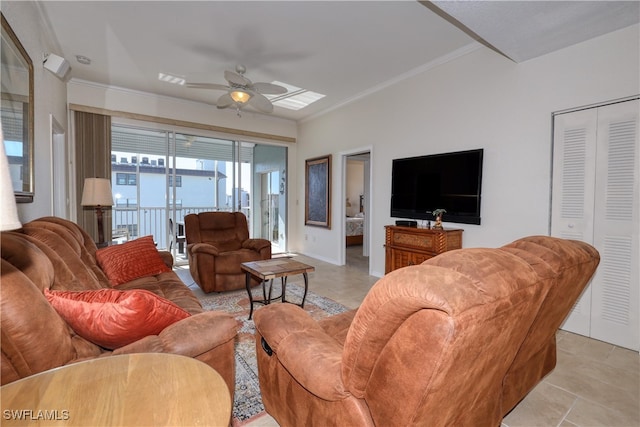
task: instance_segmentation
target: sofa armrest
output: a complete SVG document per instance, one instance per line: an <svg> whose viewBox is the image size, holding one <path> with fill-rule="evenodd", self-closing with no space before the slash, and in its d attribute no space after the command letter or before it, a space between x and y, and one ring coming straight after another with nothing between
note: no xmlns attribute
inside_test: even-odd
<svg viewBox="0 0 640 427"><path fill-rule="evenodd" d="M273 304L256 311L254 319L257 332L256 339L264 338L266 344L273 352L271 357L277 357L280 364L290 373L293 378L309 392L324 400L333 401L343 400L350 395L345 389L342 379L342 347L337 341L327 334L304 310L297 306L288 304Z"/></svg>
<svg viewBox="0 0 640 427"><path fill-rule="evenodd" d="M205 254L209 255L216 256L220 255L220 250L216 246L209 243L194 243L187 246L189 251L192 253L201 254Z"/></svg>
<svg viewBox="0 0 640 427"><path fill-rule="evenodd" d="M146 352L162 352L182 355L190 357L196 357L209 351L234 339L238 329L238 321L229 314L215 311L208 311L191 316L169 326L157 335L149 336L113 351L113 354L122 354Z"/></svg>
<svg viewBox="0 0 640 427"><path fill-rule="evenodd" d="M159 254L165 264L170 268L172 268L174 263L174 259L172 254L168 251L158 251Z"/></svg>

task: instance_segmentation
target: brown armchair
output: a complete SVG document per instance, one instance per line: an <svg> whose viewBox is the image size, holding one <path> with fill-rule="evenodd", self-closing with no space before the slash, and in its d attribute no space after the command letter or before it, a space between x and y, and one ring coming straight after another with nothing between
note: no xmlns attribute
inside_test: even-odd
<svg viewBox="0 0 640 427"><path fill-rule="evenodd" d="M244 214L240 212L203 212L185 216L185 232L190 272L195 281L205 293L242 289L246 286L245 274L240 267L241 263L267 259L271 259L271 242L265 239L255 239L249 238L247 220ZM258 285L260 281L252 278L252 286Z"/></svg>
<svg viewBox="0 0 640 427"><path fill-rule="evenodd" d="M552 287L580 288L589 280L599 262L597 252L584 243L555 240L550 251L536 244L520 245L499 249L473 248L447 252L421 264L393 271L377 282L358 309L315 322L303 309L289 304L268 305L255 313L257 363L262 397L266 409L281 426L356 426L423 425L499 426L505 411L504 380L517 361L516 376L529 385L528 373L538 374L540 358L527 359L535 351L526 350L526 361L519 357L523 342L549 339L548 334L535 331L550 326L538 316L547 296L560 299L570 294L551 292ZM509 387L519 380L512 377Z"/></svg>

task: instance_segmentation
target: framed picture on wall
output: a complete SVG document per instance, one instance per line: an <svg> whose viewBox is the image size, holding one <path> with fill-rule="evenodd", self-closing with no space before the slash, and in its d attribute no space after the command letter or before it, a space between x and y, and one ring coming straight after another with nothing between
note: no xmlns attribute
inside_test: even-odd
<svg viewBox="0 0 640 427"><path fill-rule="evenodd" d="M319 226L330 229L331 175L331 155L324 156L306 160L305 169L305 225Z"/></svg>

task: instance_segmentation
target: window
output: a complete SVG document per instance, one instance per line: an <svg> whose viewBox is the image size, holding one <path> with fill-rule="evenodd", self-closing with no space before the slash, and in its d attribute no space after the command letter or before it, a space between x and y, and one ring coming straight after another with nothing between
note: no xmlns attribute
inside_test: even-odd
<svg viewBox="0 0 640 427"><path fill-rule="evenodd" d="M125 208L137 208L138 204L136 199L124 198L118 198L117 196L116 201L116 207L124 209Z"/></svg>
<svg viewBox="0 0 640 427"><path fill-rule="evenodd" d="M182 176L176 176L176 180L175 185L177 187L182 187ZM168 182L170 187L173 186L173 175L169 175L168 178Z"/></svg>
<svg viewBox="0 0 640 427"><path fill-rule="evenodd" d="M135 174L123 173L117 173L116 176L116 183L119 185L125 185L136 186L137 184L137 175Z"/></svg>

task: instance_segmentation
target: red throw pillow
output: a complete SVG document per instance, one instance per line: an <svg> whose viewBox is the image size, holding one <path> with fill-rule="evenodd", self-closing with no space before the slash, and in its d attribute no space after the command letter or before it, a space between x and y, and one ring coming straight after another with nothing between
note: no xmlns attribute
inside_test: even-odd
<svg viewBox="0 0 640 427"><path fill-rule="evenodd" d="M136 341L146 336L158 334L169 325L190 316L190 314L172 302L146 290L127 290L107 289L84 291L60 291L45 289L45 296L58 313L71 327L80 336L102 347L109 349L115 349Z"/></svg>
<svg viewBox="0 0 640 427"><path fill-rule="evenodd" d="M96 253L96 259L99 265L108 277L111 286L116 286L141 277L150 276L171 271L171 269L165 264L157 250L152 236L146 236L119 245L115 245L100 249Z"/></svg>

